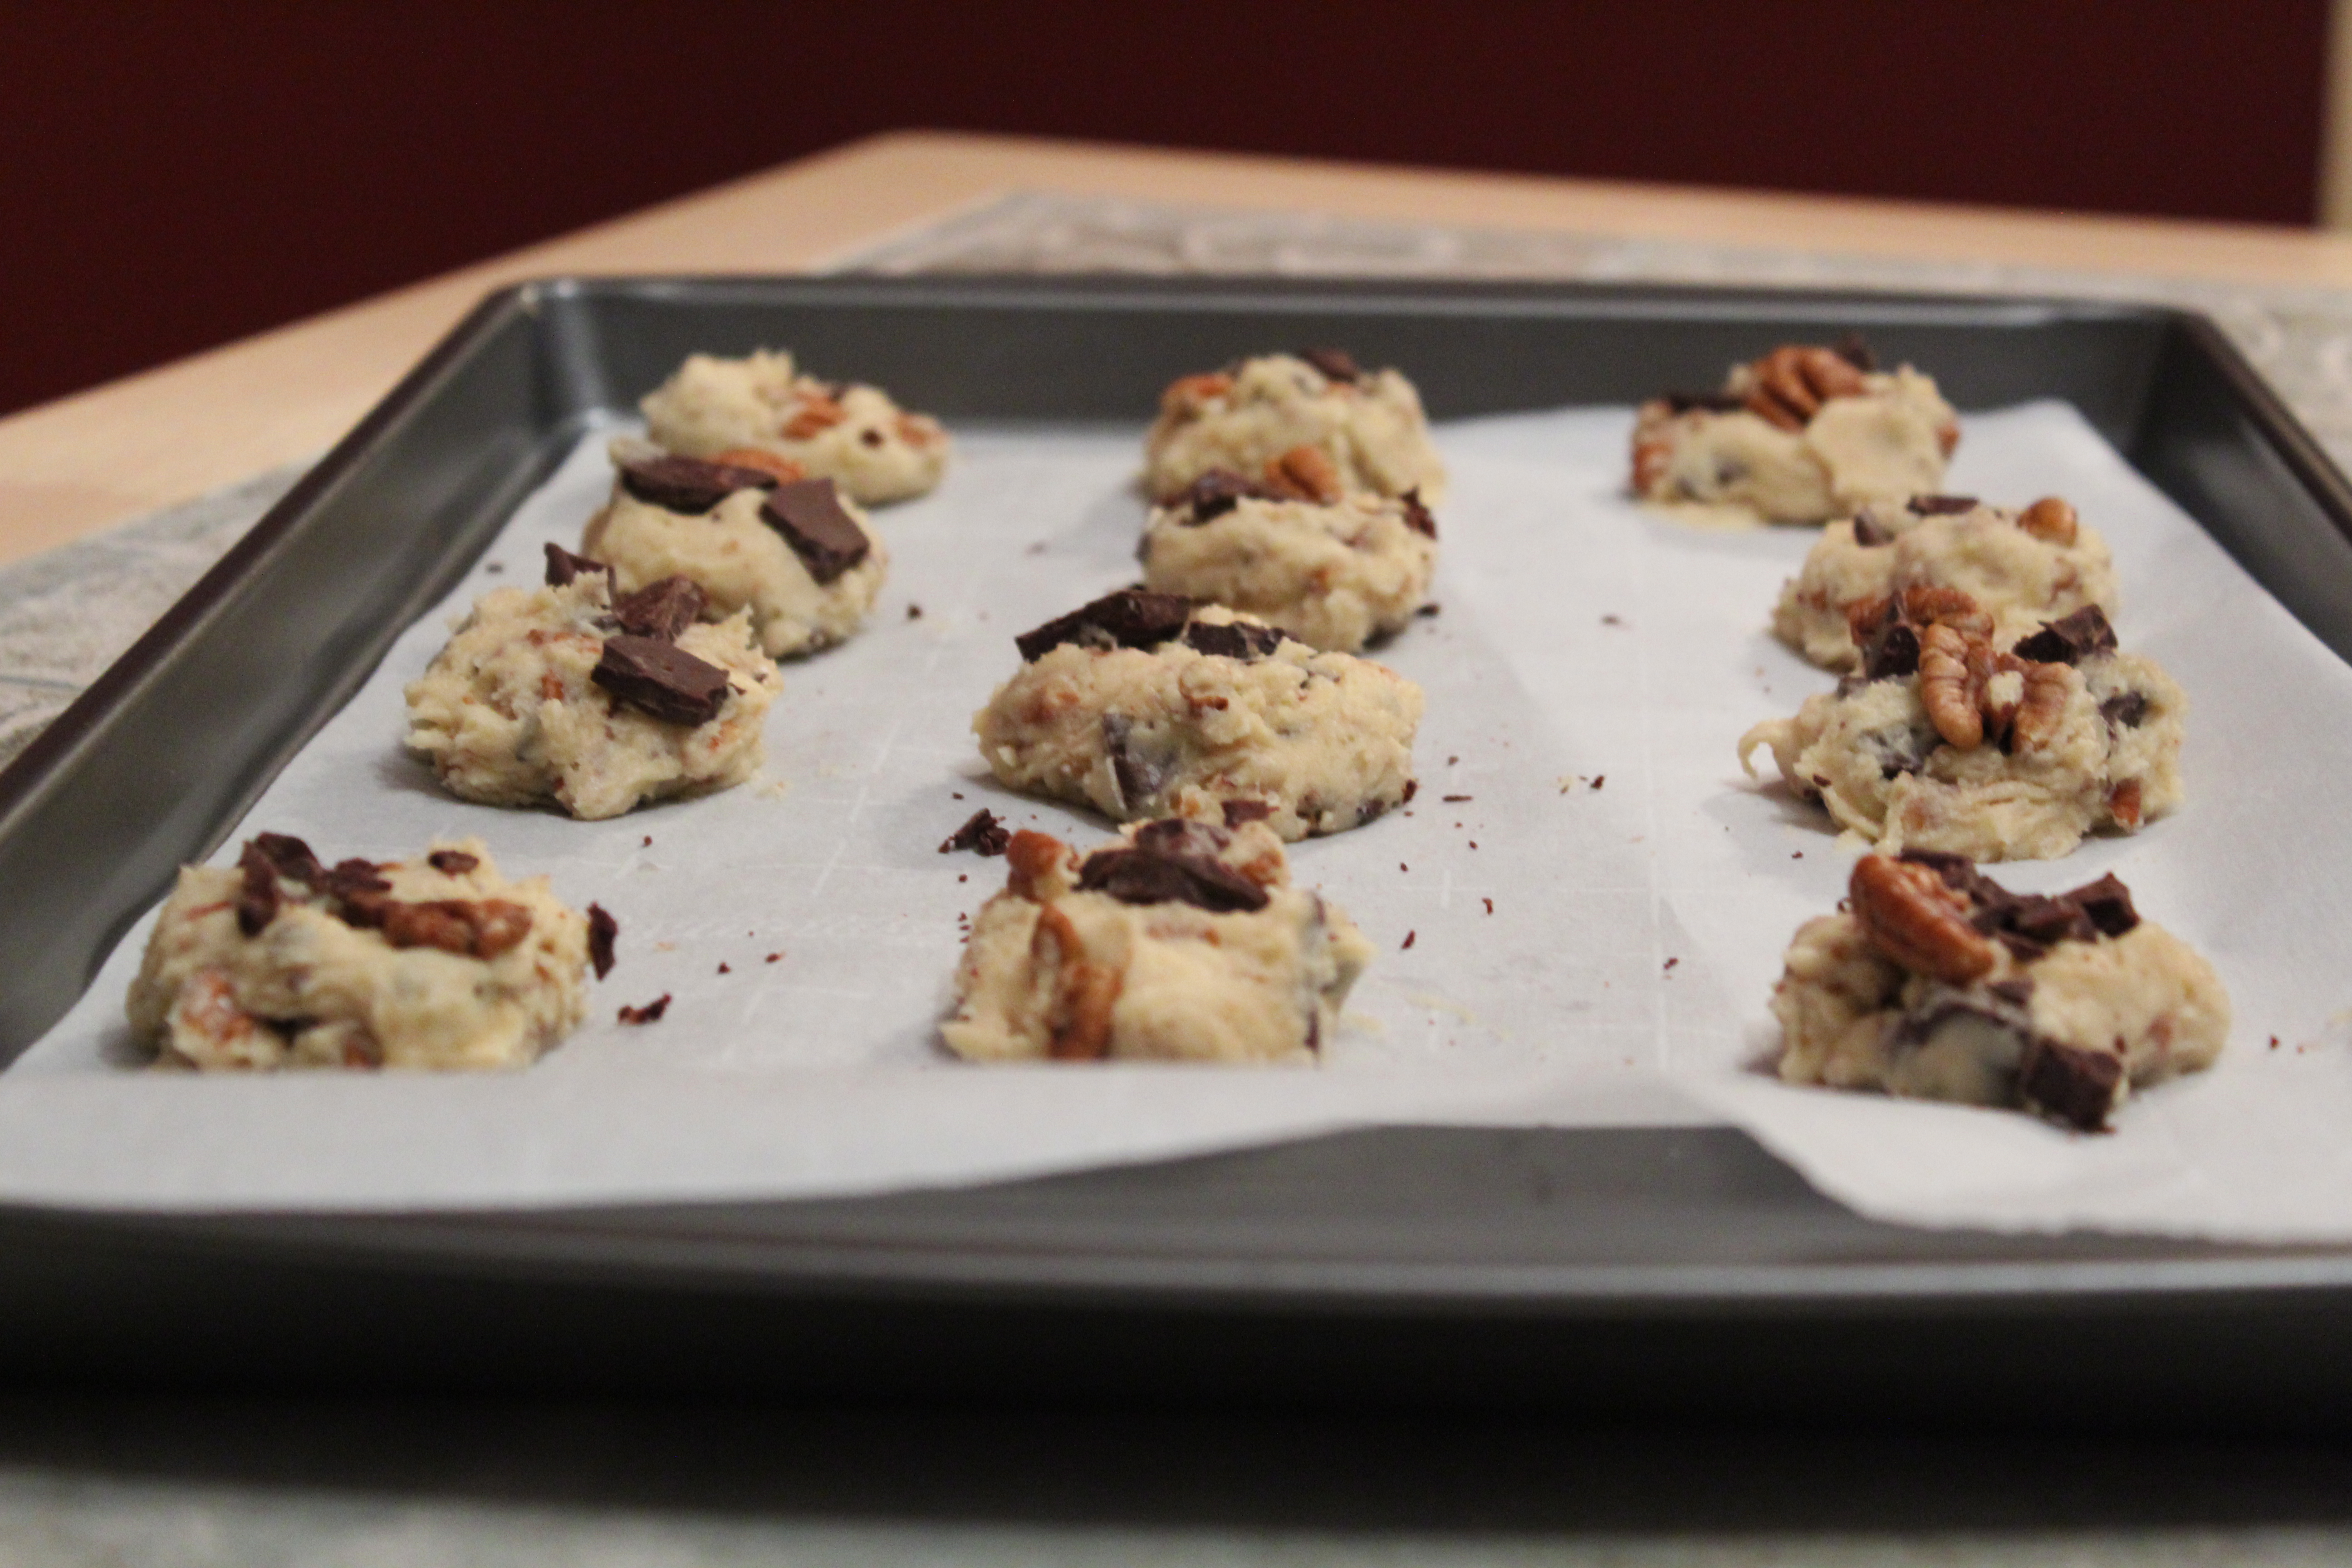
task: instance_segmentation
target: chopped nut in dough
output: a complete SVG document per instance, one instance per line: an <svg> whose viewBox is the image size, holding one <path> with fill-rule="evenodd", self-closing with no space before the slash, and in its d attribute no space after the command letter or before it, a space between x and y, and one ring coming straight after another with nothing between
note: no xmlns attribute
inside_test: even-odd
<svg viewBox="0 0 2352 1568"><path fill-rule="evenodd" d="M881 389L863 384L829 383L797 372L790 353L761 351L738 360L695 353L640 404L653 441L674 453L698 458L740 461L743 452L764 452L791 462L804 476L835 480L848 496L864 505L880 505L925 494L939 483L947 463L950 440L934 418L904 411Z"/></svg>
<svg viewBox="0 0 2352 1568"><path fill-rule="evenodd" d="M1147 437L1144 487L1156 500L1170 501L1203 476L1220 470L1284 482L1297 491L1334 499L1328 488L1396 497L1413 491L1432 506L1444 501L1446 470L1431 440L1418 392L1396 369L1365 371L1342 351L1317 350L1297 355L1278 353L1252 358L1223 371L1181 377L1166 388L1158 419Z"/></svg>

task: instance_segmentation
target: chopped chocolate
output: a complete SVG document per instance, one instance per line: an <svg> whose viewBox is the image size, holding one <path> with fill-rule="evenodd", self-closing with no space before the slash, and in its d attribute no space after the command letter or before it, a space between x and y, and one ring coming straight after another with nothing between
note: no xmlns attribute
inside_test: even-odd
<svg viewBox="0 0 2352 1568"><path fill-rule="evenodd" d="M2140 923L2128 888L2110 872L2094 882L2064 893L2062 898L2080 907L2092 925L2099 931L2109 937L2121 937Z"/></svg>
<svg viewBox="0 0 2352 1568"><path fill-rule="evenodd" d="M1417 778L1406 780L1400 804L1409 804L1414 799L1420 787Z"/></svg>
<svg viewBox="0 0 2352 1568"><path fill-rule="evenodd" d="M2100 705L2100 714L2110 727L2137 728L2144 718L2149 705L2146 695L2134 691L2127 691L2105 700Z"/></svg>
<svg viewBox="0 0 2352 1568"><path fill-rule="evenodd" d="M241 851L238 867L242 880L236 904L236 916L240 932L249 938L257 935L274 920L281 901L278 882L278 871L256 841L248 841Z"/></svg>
<svg viewBox="0 0 2352 1568"><path fill-rule="evenodd" d="M618 1010L618 1021L626 1025L645 1025L659 1021L664 1016L672 1000L672 994L665 993L651 1002L641 1006L622 1005Z"/></svg>
<svg viewBox="0 0 2352 1568"><path fill-rule="evenodd" d="M457 850L437 850L427 854L427 863L435 869L450 876L462 876L477 868L480 863L478 858L469 853Z"/></svg>
<svg viewBox="0 0 2352 1568"><path fill-rule="evenodd" d="M1417 617L1431 618L1439 616L1442 612L1442 606L1434 601L1419 605L1413 613Z"/></svg>
<svg viewBox="0 0 2352 1568"><path fill-rule="evenodd" d="M385 910L391 904L391 884L372 862L354 858L343 860L320 877L314 887L332 901L337 918L356 929L373 929L383 925Z"/></svg>
<svg viewBox="0 0 2352 1568"><path fill-rule="evenodd" d="M871 542L842 505L833 480L816 478L776 485L762 505L761 519L782 537L817 584L828 584L868 556Z"/></svg>
<svg viewBox="0 0 2352 1568"><path fill-rule="evenodd" d="M2125 1069L2120 1057L2109 1052L2076 1048L2037 1037L2030 1040L2018 1073L2018 1093L2026 1105L2083 1131L2102 1131L2116 1102Z"/></svg>
<svg viewBox="0 0 2352 1568"><path fill-rule="evenodd" d="M1223 820L1227 827L1236 827L1246 823L1270 820L1275 807L1269 803L1255 800L1230 799L1223 802L1222 807Z"/></svg>
<svg viewBox="0 0 2352 1568"><path fill-rule="evenodd" d="M1908 510L1918 516L1954 515L1967 512L1980 505L1979 498L1955 495L1917 495L1910 498L1906 504Z"/></svg>
<svg viewBox="0 0 2352 1568"><path fill-rule="evenodd" d="M1410 528L1434 541L1437 536L1437 528L1433 516L1421 499L1418 486L1407 490L1401 499L1405 513L1405 521Z"/></svg>
<svg viewBox="0 0 2352 1568"><path fill-rule="evenodd" d="M2041 630L2017 642L2012 651L2020 658L2041 663L2075 664L2087 654L2114 650L2117 646L2116 635L2099 606L2088 605L2058 620L2043 623Z"/></svg>
<svg viewBox="0 0 2352 1568"><path fill-rule="evenodd" d="M1990 983L1986 988L1989 993L2011 1005L2021 1008L2028 1005L2035 988L2032 979L2021 977Z"/></svg>
<svg viewBox="0 0 2352 1568"><path fill-rule="evenodd" d="M1876 603L1875 614L1859 608L1850 617L1850 626L1862 658L1861 673L1864 682L1915 674L1921 648L1920 629L1905 616L1901 595L1891 595Z"/></svg>
<svg viewBox="0 0 2352 1568"><path fill-rule="evenodd" d="M616 962L615 946L619 928L616 919L600 905L593 903L588 908L588 952L596 976L600 981L607 975Z"/></svg>
<svg viewBox="0 0 2352 1568"><path fill-rule="evenodd" d="M2053 945L2063 940L2094 941L2098 931L2085 910L2072 899L2063 896L2056 898L2031 895L2022 897L2002 915L2002 928L2041 944Z"/></svg>
<svg viewBox="0 0 2352 1568"><path fill-rule="evenodd" d="M624 634L608 638L590 679L619 700L661 721L694 727L709 721L717 714L730 690L727 670L677 648L674 644L648 637Z"/></svg>
<svg viewBox="0 0 2352 1568"><path fill-rule="evenodd" d="M1056 647L1068 644L1095 648L1149 648L1180 636L1189 620L1194 602L1182 595L1129 588L1112 593L1014 638L1024 662L1034 662Z"/></svg>
<svg viewBox="0 0 2352 1568"><path fill-rule="evenodd" d="M458 955L491 960L519 944L529 932L533 920L528 908L501 900L450 900L420 902L383 901L381 923L385 939L395 948L430 947Z"/></svg>
<svg viewBox="0 0 2352 1568"><path fill-rule="evenodd" d="M1244 499L1280 500L1280 492L1262 482L1228 470L1215 469L1201 475L1183 491L1175 504L1188 511L1187 526L1201 526L1234 510Z"/></svg>
<svg viewBox="0 0 2352 1568"><path fill-rule="evenodd" d="M1868 510L1857 513L1853 520L1853 537L1856 544L1864 547L1878 547L1892 542L1893 535L1880 524Z"/></svg>
<svg viewBox="0 0 2352 1568"><path fill-rule="evenodd" d="M1203 655L1232 658L1248 661L1272 655L1283 640L1283 634L1275 627L1244 622L1219 624L1194 621L1185 627L1181 640Z"/></svg>
<svg viewBox="0 0 2352 1568"><path fill-rule="evenodd" d="M1101 721L1101 731L1123 809L1132 812L1158 793L1175 771L1177 761L1174 752L1136 741L1133 721L1123 714L1108 713Z"/></svg>
<svg viewBox="0 0 2352 1568"><path fill-rule="evenodd" d="M983 857L1002 856L1005 853L1011 839L1011 833L992 812L983 806L939 846L939 852L944 854L960 850L971 850Z"/></svg>
<svg viewBox="0 0 2352 1568"><path fill-rule="evenodd" d="M610 584L614 570L607 563L568 552L559 545L550 542L543 546L546 559L545 580L548 586L567 586L584 573L602 573Z"/></svg>
<svg viewBox="0 0 2352 1568"><path fill-rule="evenodd" d="M709 511L735 491L749 489L770 489L779 483L775 475L760 468L719 463L672 454L662 454L625 459L618 465L621 487L639 500L677 512L697 514Z"/></svg>
<svg viewBox="0 0 2352 1568"><path fill-rule="evenodd" d="M1086 858L1076 880L1079 889L1103 892L1122 902L1139 905L1181 901L1212 912L1255 910L1265 907L1269 898L1264 889L1213 857L1225 841L1223 831L1208 824L1173 819L1149 824L1137 831L1131 846L1099 850Z"/></svg>
<svg viewBox="0 0 2352 1568"><path fill-rule="evenodd" d="M1341 349L1326 347L1302 350L1297 356L1333 381L1355 382L1365 374L1350 353Z"/></svg>
<svg viewBox="0 0 2352 1568"><path fill-rule="evenodd" d="M683 575L673 574L614 601L613 612L624 631L634 636L672 642L699 620L709 603L708 595L698 584Z"/></svg>
<svg viewBox="0 0 2352 1568"><path fill-rule="evenodd" d="M1877 370L1876 357L1864 337L1859 331L1850 331L1831 346L1832 352L1859 371L1868 374Z"/></svg>
<svg viewBox="0 0 2352 1568"><path fill-rule="evenodd" d="M2139 923L2127 888L2110 873L2094 883L2053 896L2015 894L1983 874L1965 856L1906 848L1899 858L1931 868L1951 888L1968 897L1973 909L1970 924L1979 932L2000 940L2021 961L2032 961L2060 941L2091 941L2100 934L2119 936Z"/></svg>
<svg viewBox="0 0 2352 1568"><path fill-rule="evenodd" d="M1663 395L1660 400L1665 403L1671 414L1679 415L1696 410L1722 413L1738 412L1745 407L1745 400L1741 395L1726 392L1709 393L1669 393Z"/></svg>
<svg viewBox="0 0 2352 1568"><path fill-rule="evenodd" d="M247 850L258 855L278 876L310 886L316 884L324 874L324 868L307 842L294 836L263 832L247 842Z"/></svg>

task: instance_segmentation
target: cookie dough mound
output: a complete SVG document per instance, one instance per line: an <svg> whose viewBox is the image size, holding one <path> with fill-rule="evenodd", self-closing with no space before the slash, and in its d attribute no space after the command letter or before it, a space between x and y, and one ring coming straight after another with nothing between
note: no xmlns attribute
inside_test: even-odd
<svg viewBox="0 0 2352 1568"><path fill-rule="evenodd" d="M525 1067L569 1033L583 1016L583 972L591 958L591 919L559 903L542 878L508 881L476 838L441 846L413 860L377 864L352 858L327 868L299 838L265 833L247 842L236 868L185 867L163 910L125 1005L133 1031L158 1048L158 1064L211 1070L306 1068L511 1068Z"/></svg>
<svg viewBox="0 0 2352 1568"><path fill-rule="evenodd" d="M462 799L497 805L555 805L577 818L616 816L646 801L725 789L750 778L761 764L763 718L782 687L776 668L752 638L748 614L740 610L719 624L698 624L706 595L687 578L671 578L614 601L608 569L557 552L547 587L499 589L484 595L422 678L407 686L408 748L431 763L443 786Z"/></svg>
<svg viewBox="0 0 2352 1568"><path fill-rule="evenodd" d="M948 460L950 439L936 419L901 410L886 392L866 384L829 383L797 373L790 353L761 351L740 359L691 354L671 377L640 403L653 441L675 453L708 460L746 451L768 453L793 463L806 476L835 480L845 493L864 505L878 505L922 495L939 484Z"/></svg>
<svg viewBox="0 0 2352 1568"><path fill-rule="evenodd" d="M1274 354L1251 359L1223 371L1181 377L1165 391L1159 417L1147 437L1144 485L1155 500L1171 501L1195 480L1216 469L1258 477L1302 447L1318 454L1342 489L1400 497L1412 490L1432 506L1444 501L1445 468L1430 438L1419 395L1412 384L1395 369L1364 371L1341 351L1318 350L1301 355Z"/></svg>
<svg viewBox="0 0 2352 1568"><path fill-rule="evenodd" d="M1420 688L1380 665L1352 655L1319 652L1259 621L1170 595L1126 589L1016 638L1025 664L973 719L982 754L999 780L1013 787L1093 805L1117 821L1177 816L1229 822L1264 818L1284 840L1339 832L1372 820L1412 796L1412 745L1424 703Z"/></svg>
<svg viewBox="0 0 2352 1568"><path fill-rule="evenodd" d="M1796 577L1785 583L1771 622L1775 636L1814 663L1841 672L1856 667L1859 656L1848 620L1894 594L1916 588L1964 592L1992 619L1992 640L2005 645L2086 606L2096 606L2111 619L2117 610L2117 594L2111 557L2104 541L2062 498L2045 498L2022 510L1994 507L1959 497L1916 497L1903 506L1874 505L1827 526Z"/></svg>
<svg viewBox="0 0 2352 1568"><path fill-rule="evenodd" d="M1962 857L1906 852L1900 858L1868 855L1853 872L1847 911L1810 921L1796 932L1771 1004L1784 1033L1778 1069L1783 1080L2031 1110L2084 1131L2098 1131L2133 1089L2210 1066L2225 1045L2231 1016L2226 990L2210 964L2175 936L2138 918L2127 889L2112 876L2054 898L2015 895L1981 875Z"/></svg>
<svg viewBox="0 0 2352 1568"><path fill-rule="evenodd" d="M1917 629L1897 619L1865 647L1864 672L1806 701L1793 718L1757 724L1738 742L1744 767L1755 747L1769 746L1784 779L1800 795L1821 802L1841 827L1891 852L1910 847L1985 860L2058 858L2096 828L2130 832L2177 805L2182 795L2178 759L2185 731L2186 697L2161 668L2144 657L2118 653L2102 616L2094 607L2052 624L2006 654L1944 622Z"/></svg>
<svg viewBox="0 0 2352 1568"><path fill-rule="evenodd" d="M1957 417L1930 378L1905 365L1889 374L1876 371L1866 348L1852 339L1838 348L1787 344L1755 363L1732 368L1721 394L1666 396L1641 405L1632 442L1632 489L1637 498L1661 504L1690 503L1737 510L1771 522L1807 524L1849 516L1871 503L1899 504L1913 495L1937 492L1959 435Z"/></svg>
<svg viewBox="0 0 2352 1568"><path fill-rule="evenodd" d="M583 550L614 567L620 591L628 594L676 574L699 584L719 616L747 609L761 647L773 658L813 652L852 637L881 590L887 570L888 552L861 510L825 479L753 483L754 471L724 465L701 465L742 477L741 488L725 489L714 501L709 489L680 485L656 489L637 478L646 460L635 446L615 443L614 458L622 472L611 499L586 527Z"/></svg>
<svg viewBox="0 0 2352 1568"><path fill-rule="evenodd" d="M1370 944L1339 908L1292 883L1280 838L1262 821L1228 829L1199 821L1160 820L1129 826L1122 840L1083 858L1054 837L1029 830L1015 834L1008 851L1008 887L982 906L956 976L957 1008L940 1028L945 1045L961 1058L984 1061L1109 1058L1230 1062L1313 1061L1370 954Z"/></svg>
<svg viewBox="0 0 2352 1568"><path fill-rule="evenodd" d="M1327 651L1357 652L1370 639L1402 631L1426 601L1437 553L1435 522L1415 495L1391 498L1360 491L1332 502L1284 499L1261 483L1218 471L1197 480L1175 501L1153 511L1140 549L1147 587L1243 610L1308 645Z"/></svg>

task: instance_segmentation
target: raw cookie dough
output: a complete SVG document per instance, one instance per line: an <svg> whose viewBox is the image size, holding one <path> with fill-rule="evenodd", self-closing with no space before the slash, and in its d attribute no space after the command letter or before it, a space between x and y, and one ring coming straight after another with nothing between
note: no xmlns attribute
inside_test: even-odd
<svg viewBox="0 0 2352 1568"><path fill-rule="evenodd" d="M2225 1045L2231 1019L2229 997L2212 965L2173 935L2137 918L2127 889L2112 876L2054 898L2012 895L1958 857L1906 852L1899 858L1866 855L1853 869L1846 911L1810 921L1796 932L1771 1004L1784 1034L1778 1068L1782 1079L1981 1105L2021 1107L2084 1131L2099 1130L2133 1089L2210 1066Z"/></svg>
<svg viewBox="0 0 2352 1568"><path fill-rule="evenodd" d="M763 718L782 686L774 666L752 638L748 614L740 610L719 624L698 624L706 595L685 577L670 578L614 601L610 570L551 547L548 586L497 589L483 596L423 677L407 686L408 748L430 762L443 785L460 798L494 805L556 805L577 818L617 816L646 801L728 788L751 776L761 763Z"/></svg>
<svg viewBox="0 0 2352 1568"><path fill-rule="evenodd" d="M1191 820L1160 820L1129 826L1122 841L1081 858L1057 839L1031 830L1016 833L1008 850L1009 885L979 910L956 978L957 1007L940 1035L955 1054L974 1060L1145 1058L1229 1062L1313 1061L1348 993L1371 955L1370 944L1342 910L1292 883L1280 838L1262 821L1230 828Z"/></svg>
<svg viewBox="0 0 2352 1568"><path fill-rule="evenodd" d="M592 918L602 923L599 973L610 965L610 917L580 914L558 902L541 877L513 883L501 876L479 839L462 839L405 862L344 861L328 869L299 838L265 833L247 842L236 868L185 866L154 930L125 1005L133 1031L159 1049L158 1064L213 1070L299 1068L513 1068L526 1066L569 1033L583 1016L583 973L592 956Z"/></svg>
<svg viewBox="0 0 2352 1568"><path fill-rule="evenodd" d="M1760 722L1739 740L1743 767L1754 747L1769 745L1785 780L1802 797L1820 800L1839 826L1890 852L1914 847L1984 860L2056 858L2070 852L2086 833L2104 826L2127 832L2177 806L2182 793L2178 763L2188 702L2178 686L2151 659L2116 652L2114 635L2095 607L2077 612L2000 653L1977 630L1939 619L1924 626L1907 620L1893 602L1864 644L1863 672L1805 701L1794 718Z"/></svg>
<svg viewBox="0 0 2352 1568"><path fill-rule="evenodd" d="M1196 606L1181 596L1124 589L1016 638L1025 666L1000 688L972 721L983 755L1000 781L1013 787L1091 805L1118 821L1173 816L1238 823L1270 812L1269 826L1285 840L1339 832L1368 822L1412 797L1412 745L1424 703L1420 688L1379 664L1348 654L1322 653L1222 606Z"/></svg>
<svg viewBox="0 0 2352 1568"><path fill-rule="evenodd" d="M1222 471L1204 476L1151 516L1140 549L1147 588L1223 605L1250 614L1320 650L1356 653L1370 639L1402 631L1426 600L1437 552L1435 522L1414 494L1393 499L1360 491L1330 502L1286 499L1263 483Z"/></svg>
<svg viewBox="0 0 2352 1568"><path fill-rule="evenodd" d="M1851 339L1838 348L1786 344L1755 363L1732 368L1721 394L1670 396L1645 402L1638 411L1632 444L1632 489L1643 500L1734 509L1774 523L1818 523L1852 515L1866 504L1893 503L1938 489L1958 435L1957 417L1929 378L1905 365L1890 374L1877 372L1866 348Z"/></svg>
<svg viewBox="0 0 2352 1568"><path fill-rule="evenodd" d="M1179 495L1196 479L1218 468L1259 478L1303 447L1314 452L1341 489L1400 497L1413 490L1429 505L1443 503L1446 479L1444 466L1432 443L1416 388L1397 370L1363 371L1341 350L1315 350L1297 356L1278 353L1252 359L1223 371L1181 377L1166 389L1158 418L1147 437L1144 483L1148 494L1163 502Z"/></svg>
<svg viewBox="0 0 2352 1568"><path fill-rule="evenodd" d="M641 443L615 442L616 485L609 503L586 525L583 552L613 565L622 592L633 592L675 574L700 584L719 616L748 608L761 647L773 658L815 651L853 636L879 593L887 571L888 552L860 510L828 479L785 480L742 467L650 454Z"/></svg>
<svg viewBox="0 0 2352 1568"><path fill-rule="evenodd" d="M1964 497L1916 497L1903 506L1872 505L1848 520L1832 521L1810 552L1799 575L1785 583L1771 625L1776 636L1816 664L1836 670L1852 669L1859 660L1848 617L1893 593L1909 589L1942 589L1964 592L1992 619L1994 642L2005 645L2087 605L2096 605L2112 620L2118 601L2108 547L2063 499L2047 497L2021 510L1981 504Z"/></svg>
<svg viewBox="0 0 2352 1568"><path fill-rule="evenodd" d="M769 453L795 464L806 476L834 479L854 500L874 506L922 495L939 484L948 458L950 439L936 419L902 411L884 391L866 384L828 383L796 372L790 353L761 351L742 359L691 354L671 377L640 403L653 442L680 455L714 460L747 450Z"/></svg>

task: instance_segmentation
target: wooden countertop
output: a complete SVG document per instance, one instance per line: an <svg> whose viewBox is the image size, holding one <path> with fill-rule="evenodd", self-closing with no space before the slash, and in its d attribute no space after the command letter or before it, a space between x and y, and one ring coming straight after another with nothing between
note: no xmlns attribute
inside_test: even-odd
<svg viewBox="0 0 2352 1568"><path fill-rule="evenodd" d="M1391 219L2135 273L2161 277L2352 288L2352 237L2294 229L2116 218L1364 166L932 132L903 132L856 142L0 419L0 562L41 550L322 449L355 422L428 347L491 288L549 274L799 271L1013 191L1041 191Z"/></svg>

